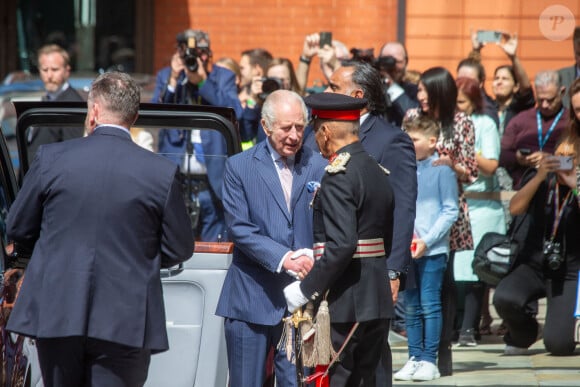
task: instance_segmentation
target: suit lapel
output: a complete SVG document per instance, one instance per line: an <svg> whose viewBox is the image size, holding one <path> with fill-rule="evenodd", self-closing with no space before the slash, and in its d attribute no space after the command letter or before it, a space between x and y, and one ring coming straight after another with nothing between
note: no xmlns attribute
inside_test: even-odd
<svg viewBox="0 0 580 387"><path fill-rule="evenodd" d="M287 205L284 196L281 183L273 161L266 145L265 140L256 146L256 151L253 156L258 160L257 167L257 172L263 180L267 189L272 193L272 196L288 220L291 220L290 215L287 209ZM295 180L293 183L293 187L292 191L294 191Z"/></svg>
<svg viewBox="0 0 580 387"><path fill-rule="evenodd" d="M292 213L301 195L303 195L307 184L308 174L308 164L309 158L304 147L298 153L296 157L294 166L292 187L291 200L291 204L290 206Z"/></svg>

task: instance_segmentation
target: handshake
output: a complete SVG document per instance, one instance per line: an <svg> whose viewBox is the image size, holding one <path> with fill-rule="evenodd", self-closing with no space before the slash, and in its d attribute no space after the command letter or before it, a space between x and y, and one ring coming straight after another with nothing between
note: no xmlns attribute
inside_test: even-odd
<svg viewBox="0 0 580 387"><path fill-rule="evenodd" d="M296 251L291 254L284 262L283 266L287 274L288 274L298 280L300 280L304 278L312 268L314 262L313 253L312 249L303 248Z"/></svg>
<svg viewBox="0 0 580 387"><path fill-rule="evenodd" d="M308 302L308 300L303 294L300 289L300 282L308 273L311 269L314 263L313 250L304 248L291 253L291 255L285 259L283 266L286 272L297 280L284 289L284 293L288 306L288 310L292 313L297 309Z"/></svg>

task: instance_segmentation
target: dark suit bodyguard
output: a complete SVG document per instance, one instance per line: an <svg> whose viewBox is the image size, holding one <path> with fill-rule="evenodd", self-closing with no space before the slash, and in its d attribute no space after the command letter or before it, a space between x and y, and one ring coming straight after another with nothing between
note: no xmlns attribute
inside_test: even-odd
<svg viewBox="0 0 580 387"><path fill-rule="evenodd" d="M318 186L324 170L325 160L309 148L302 147L302 140L308 114L302 98L292 91L279 90L269 95L262 108L262 125L268 138L250 149L227 160L224 178L223 199L226 222L229 234L235 244L233 259L223 286L216 313L224 319L231 387L254 387L263 385L266 357L270 348L278 344L282 331L282 319L287 313L283 289L294 277L303 278L313 266L312 249L313 244L311 203L314 191L310 188ZM287 359L283 346L275 353L275 369L277 386L284 387L296 385L296 369Z"/></svg>
<svg viewBox="0 0 580 387"><path fill-rule="evenodd" d="M54 44L50 44L42 47L37 51L39 74L47 93L43 98L44 101L67 101L80 102L84 101L80 94L69 84L68 80L70 76L70 59L66 50L59 46ZM27 134L27 142L28 161L31 162L39 146L43 144L65 141L74 138L82 137L84 133L84 127L48 127L46 128L30 128Z"/></svg>
<svg viewBox="0 0 580 387"><path fill-rule="evenodd" d="M388 324L393 312L390 288L386 282L387 274L386 259L390 252L393 228L394 198L388 175L388 171L363 149L358 136L360 110L368 102L363 98L355 98L342 94L322 93L306 97L306 103L312 108L316 140L323 156L330 161L313 203L314 215L313 221L315 265L304 280L294 282L283 290L291 312L310 300L318 301L324 298L329 302L332 342L337 352L350 332L354 332L340 356L340 361L334 364L330 372L330 385L334 387L343 386L375 386L375 371L387 338Z"/></svg>
<svg viewBox="0 0 580 387"><path fill-rule="evenodd" d="M104 73L93 82L89 96L86 123L87 137L40 147L24 180L23 186L11 208L7 221L7 235L15 244L33 250L20 293L8 324L9 331L36 338L41 370L45 386L140 386L145 383L151 354L167 350L168 344L160 272L161 268L176 265L191 257L194 245L190 222L181 193L177 167L169 161L134 144L128 130L137 117L139 105L139 86L125 73Z"/></svg>

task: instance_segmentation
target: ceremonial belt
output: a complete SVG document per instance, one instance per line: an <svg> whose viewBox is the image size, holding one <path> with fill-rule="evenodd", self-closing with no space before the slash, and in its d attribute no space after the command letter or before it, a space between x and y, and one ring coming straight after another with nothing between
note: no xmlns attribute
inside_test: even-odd
<svg viewBox="0 0 580 387"><path fill-rule="evenodd" d="M357 248L352 258L364 258L381 257L387 255L385 254L384 243L383 238L376 238L372 239L357 240ZM320 259L324 252L325 248L325 242L318 242L313 245L313 254L315 259Z"/></svg>

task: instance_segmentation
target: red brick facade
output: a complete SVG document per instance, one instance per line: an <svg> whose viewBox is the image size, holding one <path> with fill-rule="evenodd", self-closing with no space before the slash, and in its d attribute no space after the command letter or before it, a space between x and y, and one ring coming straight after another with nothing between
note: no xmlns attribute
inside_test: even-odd
<svg viewBox="0 0 580 387"><path fill-rule="evenodd" d="M396 39L397 17L397 0L289 0L155 0L154 66L155 70L167 65L175 47L175 35L188 27L209 31L214 59L227 56L239 60L241 51L251 48L260 47L266 48L276 57L287 57L297 66L304 38L307 34L319 31L328 30L333 32L333 38L341 41L349 47L375 48L375 55L385 41ZM318 61L314 60L308 84L321 77L318 67Z"/></svg>

